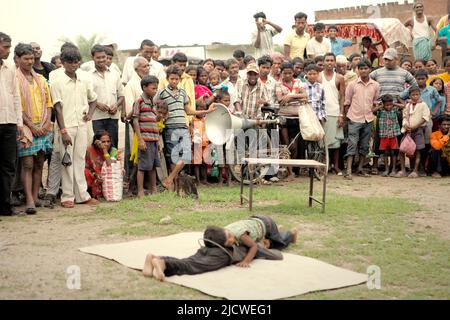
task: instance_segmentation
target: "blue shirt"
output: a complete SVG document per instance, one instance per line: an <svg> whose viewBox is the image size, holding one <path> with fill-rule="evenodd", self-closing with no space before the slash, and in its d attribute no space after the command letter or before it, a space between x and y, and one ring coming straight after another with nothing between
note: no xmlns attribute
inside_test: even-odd
<svg viewBox="0 0 450 320"><path fill-rule="evenodd" d="M332 52L337 56L338 55L343 55L343 49L344 47L348 47L353 45L353 43L352 41L340 38L335 38L337 39L333 40L330 38L329 39L331 43Z"/></svg>
<svg viewBox="0 0 450 320"><path fill-rule="evenodd" d="M421 90L421 98L427 105L430 109L431 112L434 112L435 107L442 99L436 88L435 88L431 86L428 86L423 89L419 89ZM404 100L408 99L409 93L409 89L405 89L400 95L400 99ZM443 111L443 107L445 107L445 103L442 107L442 104L441 107L439 111Z"/></svg>
<svg viewBox="0 0 450 320"><path fill-rule="evenodd" d="M450 46L450 25L447 26L443 28L439 31L438 35L439 39L441 37L446 37L447 41L447 46Z"/></svg>

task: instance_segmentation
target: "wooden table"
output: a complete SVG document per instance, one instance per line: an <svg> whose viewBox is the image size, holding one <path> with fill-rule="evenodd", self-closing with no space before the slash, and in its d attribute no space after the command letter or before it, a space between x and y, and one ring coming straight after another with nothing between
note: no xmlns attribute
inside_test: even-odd
<svg viewBox="0 0 450 320"><path fill-rule="evenodd" d="M321 168L326 168L326 164L313 160L303 160L283 159L261 158L243 158L241 166L241 172L244 172L244 165L278 165L288 167L295 167L308 168L309 170L310 183L309 184L309 207L312 207L312 202L314 201L322 205L322 212L325 212L326 190L326 182L327 174L326 171L322 179L323 188L322 193L322 201L317 200L313 196L314 178L314 169ZM253 199L253 188L254 170L248 169L250 182L249 189L249 196L248 198L244 196L244 179L241 179L240 188L240 196L241 206L245 200L247 200L249 204L249 210L252 211Z"/></svg>

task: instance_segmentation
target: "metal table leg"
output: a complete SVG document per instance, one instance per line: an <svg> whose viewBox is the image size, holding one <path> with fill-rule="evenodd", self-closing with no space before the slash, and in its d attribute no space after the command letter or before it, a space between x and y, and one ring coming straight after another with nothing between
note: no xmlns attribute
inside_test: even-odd
<svg viewBox="0 0 450 320"><path fill-rule="evenodd" d="M326 195L326 186L327 174L325 174L323 178L323 186L322 203L322 213L326 212L325 211Z"/></svg>
<svg viewBox="0 0 450 320"><path fill-rule="evenodd" d="M249 192L249 210L252 211L253 192L253 171L251 169L250 165L248 165L249 177L250 181Z"/></svg>
<svg viewBox="0 0 450 320"><path fill-rule="evenodd" d="M310 183L309 194L309 207L312 207L313 196L313 192L314 176L314 170L313 168L309 168Z"/></svg>
<svg viewBox="0 0 450 320"><path fill-rule="evenodd" d="M244 185L242 174L244 168L244 164L242 163L240 167L241 173L240 190L240 204L242 205L244 201L243 197L243 193ZM231 174L229 171L229 175Z"/></svg>

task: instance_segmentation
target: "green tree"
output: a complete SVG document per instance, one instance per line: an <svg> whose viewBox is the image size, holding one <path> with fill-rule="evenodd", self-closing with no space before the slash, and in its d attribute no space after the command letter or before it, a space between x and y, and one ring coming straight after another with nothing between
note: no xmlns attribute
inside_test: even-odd
<svg viewBox="0 0 450 320"><path fill-rule="evenodd" d="M94 45L102 42L105 38L105 37L97 35L95 32L93 35L87 38L81 35L77 36L74 41L66 37L61 38L58 40L64 43L65 42L70 42L74 44L78 47L82 57L82 61L85 62L91 60L91 52L90 54L91 49Z"/></svg>

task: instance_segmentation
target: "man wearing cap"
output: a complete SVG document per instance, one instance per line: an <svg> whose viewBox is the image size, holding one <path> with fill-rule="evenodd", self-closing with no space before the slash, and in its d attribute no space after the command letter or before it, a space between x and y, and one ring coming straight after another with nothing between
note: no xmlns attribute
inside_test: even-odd
<svg viewBox="0 0 450 320"><path fill-rule="evenodd" d="M259 78L259 69L255 63L252 63L247 66L247 79L243 82L238 84L237 89L237 100L235 103L235 107L238 112L242 112L244 116L250 119L257 119L261 118L261 108L263 105L267 105L269 100L267 92L265 88L262 84Z"/></svg>
<svg viewBox="0 0 450 320"><path fill-rule="evenodd" d="M417 82L412 74L406 70L398 66L398 56L396 48L387 48L383 56L384 65L385 66L370 73L370 78L378 82L380 86L380 97L386 94L391 94L394 98L394 102L399 102L399 96L404 90L405 83L407 83L411 86L417 86ZM375 157L373 163L373 173L377 173L378 161L378 157ZM378 140L375 140L374 145L374 150L375 154L379 154L378 145L379 147ZM378 121L376 131L378 132Z"/></svg>
<svg viewBox="0 0 450 320"><path fill-rule="evenodd" d="M398 56L396 48L389 48L384 52L383 58L385 66L379 69L375 70L370 74L370 78L376 81L380 84L380 97L386 94L390 94L396 98L403 92L405 83L407 83L411 86L417 86L417 82L411 73L403 69L398 66Z"/></svg>

